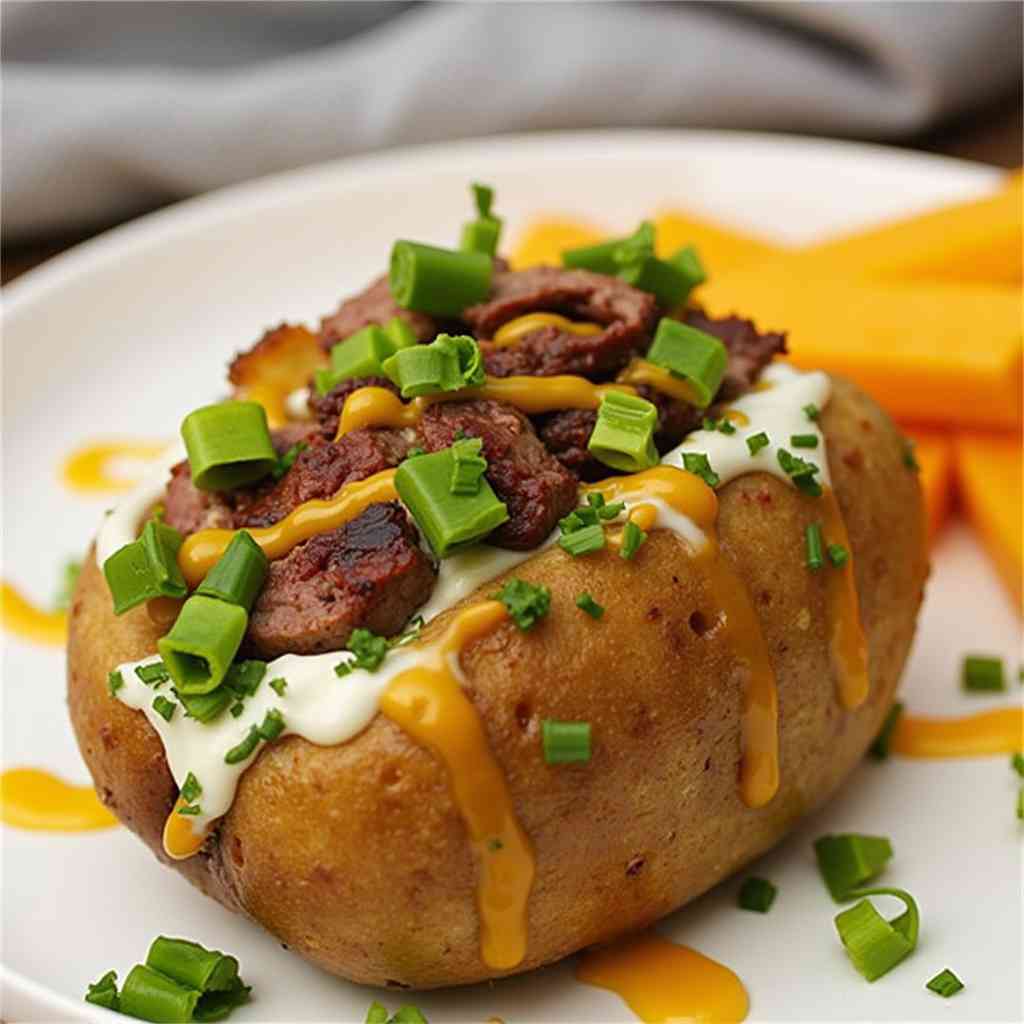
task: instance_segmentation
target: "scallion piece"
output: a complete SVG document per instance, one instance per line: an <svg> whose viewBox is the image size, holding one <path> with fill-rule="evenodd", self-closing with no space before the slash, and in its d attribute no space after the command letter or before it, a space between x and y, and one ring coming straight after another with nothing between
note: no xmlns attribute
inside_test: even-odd
<svg viewBox="0 0 1024 1024"><path fill-rule="evenodd" d="M113 598L114 612L119 615L145 601L159 597L181 598L187 594L187 587L177 561L177 555L182 543L182 537L175 529L154 520L149 520L137 540L120 548L104 562L103 571Z"/></svg>
<svg viewBox="0 0 1024 1024"><path fill-rule="evenodd" d="M776 898L778 888L768 880L753 876L746 879L740 889L738 896L738 908L761 913L767 913Z"/></svg>
<svg viewBox="0 0 1024 1024"><path fill-rule="evenodd" d="M339 678L349 674L355 669L363 669L370 672L376 671L386 658L391 645L385 637L379 636L364 627L352 630L346 648L355 656L348 661L339 663L334 669Z"/></svg>
<svg viewBox="0 0 1024 1024"><path fill-rule="evenodd" d="M190 771L188 773L180 791L181 798L188 804L194 803L202 793L202 787L195 775Z"/></svg>
<svg viewBox="0 0 1024 1024"><path fill-rule="evenodd" d="M386 1008L378 1002L374 1000L368 1009L365 1019L364 1024L389 1024L389 1014Z"/></svg>
<svg viewBox="0 0 1024 1024"><path fill-rule="evenodd" d="M212 691L204 694L184 694L175 689L175 695L183 707L186 717L193 718L203 723L209 722L216 718L233 699L233 692L222 684Z"/></svg>
<svg viewBox="0 0 1024 1024"><path fill-rule="evenodd" d="M224 680L224 686L240 699L253 696L257 691L267 671L267 663L257 659L248 659L241 661L237 661L232 664Z"/></svg>
<svg viewBox="0 0 1024 1024"><path fill-rule="evenodd" d="M622 536L619 554L625 560L631 560L642 545L646 542L648 535L634 521L627 521L623 528Z"/></svg>
<svg viewBox="0 0 1024 1024"><path fill-rule="evenodd" d="M795 448L813 449L818 447L819 440L817 434L796 434L791 436L790 441L791 445Z"/></svg>
<svg viewBox="0 0 1024 1024"><path fill-rule="evenodd" d="M231 400L203 407L190 413L182 423L181 432L187 451L192 481L198 489L210 491L228 490L256 481L270 474L277 465L278 457L271 440L265 411L261 403Z"/></svg>
<svg viewBox="0 0 1024 1024"><path fill-rule="evenodd" d="M869 753L873 759L881 761L888 758L891 739L903 710L904 706L901 702L896 702L890 709L878 734L869 749Z"/></svg>
<svg viewBox="0 0 1024 1024"><path fill-rule="evenodd" d="M834 568L840 568L848 562L849 558L849 553L844 546L836 543L828 544L827 550L828 556L831 563Z"/></svg>
<svg viewBox="0 0 1024 1024"><path fill-rule="evenodd" d="M450 486L454 471L455 458L450 448L403 461L396 471L394 483L399 495L427 539L434 553L440 558L446 557L459 547L480 539L507 520L509 515L506 505L499 500L485 478L481 478L479 490L473 495L453 494Z"/></svg>
<svg viewBox="0 0 1024 1024"><path fill-rule="evenodd" d="M841 940L855 968L870 982L884 975L909 955L916 947L919 928L919 916L916 903L907 891L891 888L856 890L850 896L865 897L876 895L890 895L900 900L905 906L904 912L890 921L886 921L867 898L863 898L851 908L840 913L834 919Z"/></svg>
<svg viewBox="0 0 1024 1024"><path fill-rule="evenodd" d="M815 478L819 471L819 467L814 464L793 455L783 447L777 450L777 459L780 466L790 478L796 488L806 495L817 497L821 496L823 492L821 485Z"/></svg>
<svg viewBox="0 0 1024 1024"><path fill-rule="evenodd" d="M846 900L851 891L879 874L893 855L891 843L887 838L853 834L823 836L815 841L814 848L820 872L834 900L840 902Z"/></svg>
<svg viewBox="0 0 1024 1024"><path fill-rule="evenodd" d="M390 260L389 285L393 298L402 308L444 317L456 317L467 307L483 301L490 292L493 262L489 254L472 251L454 251L405 240L394 242Z"/></svg>
<svg viewBox="0 0 1024 1024"><path fill-rule="evenodd" d="M972 692L1003 692L1006 688L1003 661L997 657L982 655L968 655L964 657L962 668L962 686L965 691Z"/></svg>
<svg viewBox="0 0 1024 1024"><path fill-rule="evenodd" d="M112 697L124 686L124 681L122 673L118 669L108 673L108 691Z"/></svg>
<svg viewBox="0 0 1024 1024"><path fill-rule="evenodd" d="M278 677L269 681L268 686L280 697L284 697L287 686L286 680L282 677Z"/></svg>
<svg viewBox="0 0 1024 1024"><path fill-rule="evenodd" d="M483 442L480 438L467 438L452 443L451 450L453 457L453 472L450 484L451 493L459 495L474 495L479 491L481 479L487 468L487 461L480 454Z"/></svg>
<svg viewBox="0 0 1024 1024"><path fill-rule="evenodd" d="M157 1024L178 1024L191 1021L200 996L199 990L184 987L162 973L146 965L139 964L134 967L125 980L120 996L120 1013Z"/></svg>
<svg viewBox="0 0 1024 1024"><path fill-rule="evenodd" d="M199 944L183 939L160 936L152 942L145 965L185 987L204 993L208 991L223 991L231 988L238 976L238 962L235 958L214 950L208 950Z"/></svg>
<svg viewBox="0 0 1024 1024"><path fill-rule="evenodd" d="M593 619L598 620L602 618L605 612L605 608L600 604L587 592L582 592L577 597L575 602L577 607Z"/></svg>
<svg viewBox="0 0 1024 1024"><path fill-rule="evenodd" d="M927 982L925 987L944 998L950 997L964 988L964 983L948 968L941 971Z"/></svg>
<svg viewBox="0 0 1024 1024"><path fill-rule="evenodd" d="M725 347L719 339L676 320L666 317L659 322L654 339L646 355L647 360L690 382L701 408L710 405L719 387L725 371L728 357Z"/></svg>
<svg viewBox="0 0 1024 1024"><path fill-rule="evenodd" d="M484 382L485 376L482 355L476 341L469 336L440 334L430 345L419 345L399 351L383 362L383 373L399 387L402 397L406 399L478 386Z"/></svg>
<svg viewBox="0 0 1024 1024"><path fill-rule="evenodd" d="M388 1024L428 1024L427 1018L423 1014L418 1007L411 1005L404 1005L398 1009L394 1015L392 1015Z"/></svg>
<svg viewBox="0 0 1024 1024"><path fill-rule="evenodd" d="M570 722L545 719L542 723L542 743L545 762L550 765L559 764L588 762L591 757L591 725L587 722Z"/></svg>
<svg viewBox="0 0 1024 1024"><path fill-rule="evenodd" d="M196 594L186 601L170 632L158 641L158 649L181 694L207 694L216 689L226 676L247 628L248 616L244 608L213 598Z"/></svg>
<svg viewBox="0 0 1024 1024"><path fill-rule="evenodd" d="M285 729L285 721L280 711L276 709L269 709L266 713L261 723L258 727L258 732L261 739L268 742L277 738Z"/></svg>
<svg viewBox="0 0 1024 1024"><path fill-rule="evenodd" d="M1012 769L1020 776L1024 777L1024 754L1016 753L1012 756L1010 764Z"/></svg>
<svg viewBox="0 0 1024 1024"><path fill-rule="evenodd" d="M242 740L238 744L227 751L224 759L226 764L236 764L247 760L255 751L260 742L261 737L257 726L253 725Z"/></svg>
<svg viewBox="0 0 1024 1024"><path fill-rule="evenodd" d="M1016 815L1019 820L1024 820L1024 787L1022 787L1018 794L1016 809Z"/></svg>
<svg viewBox="0 0 1024 1024"><path fill-rule="evenodd" d="M171 677L165 665L161 660L150 664L136 666L135 671L136 676L147 686L160 685L168 681Z"/></svg>
<svg viewBox="0 0 1024 1024"><path fill-rule="evenodd" d="M595 426L588 441L588 451L604 464L626 472L637 472L658 464L659 456L653 440L657 422L657 407L643 398L612 390L602 397Z"/></svg>
<svg viewBox="0 0 1024 1024"><path fill-rule="evenodd" d="M688 294L694 288L707 281L707 273L700 258L699 253L694 245L686 245L675 252L669 259L686 277Z"/></svg>
<svg viewBox="0 0 1024 1024"><path fill-rule="evenodd" d="M176 813L182 816L199 816L202 812L200 805L196 804L180 806Z"/></svg>
<svg viewBox="0 0 1024 1024"><path fill-rule="evenodd" d="M685 301L692 288L691 277L687 270L672 260L661 260L652 253L631 258L629 252L621 250L617 277L638 289L653 295L659 307L666 311L674 311Z"/></svg>
<svg viewBox="0 0 1024 1024"><path fill-rule="evenodd" d="M251 988L245 985L240 978L236 978L231 987L223 991L212 990L203 994L200 998L192 1019L197 1024L209 1024L226 1019L234 1009L246 1004L249 1000Z"/></svg>
<svg viewBox="0 0 1024 1024"><path fill-rule="evenodd" d="M218 560L197 589L196 593L237 605L249 612L264 583L269 567L269 559L247 531L240 530L235 533L223 554Z"/></svg>
<svg viewBox="0 0 1024 1024"><path fill-rule="evenodd" d="M496 253L502 226L502 220L492 214L494 191L491 187L473 182L471 186L478 218L463 225L460 243L460 250L465 251L481 252L493 257Z"/></svg>
<svg viewBox="0 0 1024 1024"><path fill-rule="evenodd" d="M559 546L573 557L578 557L602 550L605 546L606 540L603 527L600 523L579 527L572 532L565 534L559 539Z"/></svg>
<svg viewBox="0 0 1024 1024"><path fill-rule="evenodd" d="M807 418L807 419L815 422L819 419L820 413L819 407L814 403L808 403L802 407L802 410Z"/></svg>
<svg viewBox="0 0 1024 1024"><path fill-rule="evenodd" d="M711 467L708 457L705 453L684 452L682 456L684 469L700 478L711 488L717 487L720 482L720 478Z"/></svg>
<svg viewBox="0 0 1024 1024"><path fill-rule="evenodd" d="M119 996L116 982L117 976L115 971L111 970L106 973L96 982L88 985L85 1001L114 1011L119 1011Z"/></svg>
<svg viewBox="0 0 1024 1024"><path fill-rule="evenodd" d="M819 523L812 523L807 525L805 532L806 550L806 566L813 571L821 570L824 562L821 527Z"/></svg>
<svg viewBox="0 0 1024 1024"><path fill-rule="evenodd" d="M166 722L170 722L178 704L159 694L154 700L152 704L153 710L162 717Z"/></svg>
<svg viewBox="0 0 1024 1024"><path fill-rule="evenodd" d="M510 617L521 631L531 630L535 624L549 613L551 601L551 592L547 586L531 584L518 578L514 578L505 583L501 590L491 597L504 603Z"/></svg>
<svg viewBox="0 0 1024 1024"><path fill-rule="evenodd" d="M238 701L230 707L230 714L235 718L240 717L244 710L244 702Z"/></svg>
<svg viewBox="0 0 1024 1024"><path fill-rule="evenodd" d="M562 252L562 263L565 268L583 269L611 276L616 275L621 268L621 254L624 247L635 254L644 248L653 253L654 232L653 225L649 222L643 222L632 236L614 239L594 245L566 250Z"/></svg>

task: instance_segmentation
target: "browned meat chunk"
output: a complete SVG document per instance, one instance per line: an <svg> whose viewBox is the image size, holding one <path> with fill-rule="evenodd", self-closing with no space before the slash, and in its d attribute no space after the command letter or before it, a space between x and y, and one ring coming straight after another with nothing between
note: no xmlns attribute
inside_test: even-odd
<svg viewBox="0 0 1024 1024"><path fill-rule="evenodd" d="M506 404L487 400L435 404L426 410L421 426L426 449L434 451L450 446L459 434L483 439L482 455L488 460L487 478L497 494L508 506L510 519L489 536L489 542L514 550L529 550L539 545L556 525L557 521L576 506L576 480L545 448L524 415Z"/></svg>
<svg viewBox="0 0 1024 1024"><path fill-rule="evenodd" d="M246 645L267 659L286 653L310 654L343 649L353 629L362 626L387 637L399 632L416 609L429 598L436 575L435 567L419 545L417 533L399 502L369 506L360 516L340 528L311 538L285 557L271 563L267 581L252 611Z"/></svg>
<svg viewBox="0 0 1024 1024"><path fill-rule="evenodd" d="M420 341L430 341L437 335L437 326L432 317L403 309L392 298L386 274L375 281L362 292L344 301L335 313L321 320L319 342L322 348L327 349L369 324L383 325L398 315L407 321Z"/></svg>
<svg viewBox="0 0 1024 1024"><path fill-rule="evenodd" d="M689 310L684 319L687 324L720 339L727 348L729 355L728 366L717 396L718 401L734 399L749 390L775 355L786 353L785 333L760 333L751 321L734 316L718 319L710 318L701 310Z"/></svg>
<svg viewBox="0 0 1024 1024"><path fill-rule="evenodd" d="M574 374L594 376L611 374L622 367L632 355L648 345L658 312L653 297L615 278L582 270L539 267L521 271L502 271L495 274L490 300L465 310L463 316L478 338L490 338L501 325L526 313L544 311L555 312L606 326L599 335L573 335L548 326L528 334L511 346L497 347L484 340L482 344L487 372L493 376Z"/></svg>
<svg viewBox="0 0 1024 1024"><path fill-rule="evenodd" d="M371 376L363 378L351 378L340 383L324 396L317 395L315 391L311 391L308 403L310 411L318 423L321 435L328 440L333 440L337 432L339 418L348 396L363 387L376 387L385 388L397 395L398 390L391 381L383 377Z"/></svg>

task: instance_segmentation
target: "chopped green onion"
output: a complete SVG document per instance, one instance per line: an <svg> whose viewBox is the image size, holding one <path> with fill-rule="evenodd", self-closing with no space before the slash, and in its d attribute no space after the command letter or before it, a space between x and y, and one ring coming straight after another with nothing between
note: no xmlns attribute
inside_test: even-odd
<svg viewBox="0 0 1024 1024"><path fill-rule="evenodd" d="M605 612L605 608L600 604L587 592L582 592L577 597L575 602L577 607L592 618L598 620L602 618Z"/></svg>
<svg viewBox="0 0 1024 1024"><path fill-rule="evenodd" d="M434 553L440 558L446 557L462 546L482 538L509 518L507 506L500 501L485 478L481 478L479 490L474 495L452 494L450 485L454 471L455 458L450 448L403 461L396 471L394 483L401 499L426 537Z"/></svg>
<svg viewBox="0 0 1024 1024"><path fill-rule="evenodd" d="M718 420L710 417L705 417L702 421L702 429L709 431L715 431L730 435L736 433L736 428L730 420L724 417Z"/></svg>
<svg viewBox="0 0 1024 1024"><path fill-rule="evenodd" d="M308 443L304 441L300 441L290 447L279 459L277 464L271 472L271 476L275 481L283 478L292 467L300 454L304 450L308 447Z"/></svg>
<svg viewBox="0 0 1024 1024"><path fill-rule="evenodd" d="M402 308L444 317L456 317L466 308L486 299L490 291L493 266L492 258L487 253L448 250L400 239L394 243L390 259L389 286L395 300Z"/></svg>
<svg viewBox="0 0 1024 1024"><path fill-rule="evenodd" d="M65 611L70 607L73 595L82 567L82 562L75 560L68 560L63 567L61 583L54 604L56 611Z"/></svg>
<svg viewBox="0 0 1024 1024"><path fill-rule="evenodd" d="M96 982L88 985L85 1001L113 1011L119 1011L119 997L116 982L117 974L112 970L106 973Z"/></svg>
<svg viewBox="0 0 1024 1024"><path fill-rule="evenodd" d="M783 448L777 450L777 459L780 466L790 478L796 488L806 495L817 497L823 493L821 485L814 478L820 470L818 466L793 455Z"/></svg>
<svg viewBox="0 0 1024 1024"><path fill-rule="evenodd" d="M391 647L399 647L404 646L418 639L425 623L424 619L421 615L417 615L410 621L400 635L390 642Z"/></svg>
<svg viewBox="0 0 1024 1024"><path fill-rule="evenodd" d="M620 258L624 247L627 254L631 253L635 256L646 249L653 252L654 232L653 225L645 220L633 235L604 242L595 245L565 250L561 254L564 268L583 269L611 276L618 274L621 266Z"/></svg>
<svg viewBox="0 0 1024 1024"><path fill-rule="evenodd" d="M124 686L124 681L122 673L118 669L108 673L108 691L112 697Z"/></svg>
<svg viewBox="0 0 1024 1024"><path fill-rule="evenodd" d="M136 666L135 673L140 680L147 686L156 685L158 686L168 681L171 677L165 665L161 660L150 664Z"/></svg>
<svg viewBox="0 0 1024 1024"><path fill-rule="evenodd" d="M902 457L903 464L908 468L917 471L921 468L917 461L915 451L915 443L909 439L905 439Z"/></svg>
<svg viewBox="0 0 1024 1024"><path fill-rule="evenodd" d="M170 722L177 706L176 703L159 694L154 700L152 704L153 709L167 722Z"/></svg>
<svg viewBox="0 0 1024 1024"><path fill-rule="evenodd" d="M269 681L268 686L280 697L284 696L287 685L286 681L282 676Z"/></svg>
<svg viewBox="0 0 1024 1024"><path fill-rule="evenodd" d="M202 812L200 805L196 804L185 805L177 809L177 813L182 816L199 816Z"/></svg>
<svg viewBox="0 0 1024 1024"><path fill-rule="evenodd" d="M492 596L493 599L501 601L505 606L510 616L521 631L528 631L542 618L550 612L551 594L549 587L531 584L518 578L513 578L504 584L500 591Z"/></svg>
<svg viewBox="0 0 1024 1024"><path fill-rule="evenodd" d="M236 764L247 760L254 752L259 744L261 738L258 728L253 724L241 742L227 751L224 759L226 764Z"/></svg>
<svg viewBox="0 0 1024 1024"><path fill-rule="evenodd" d="M947 999L964 988L964 983L948 968L941 971L927 982L925 988Z"/></svg>
<svg viewBox="0 0 1024 1024"><path fill-rule="evenodd" d="M573 557L578 557L602 550L605 546L605 536L603 527L599 524L593 524L580 527L568 534L564 534L559 540L559 546Z"/></svg>
<svg viewBox="0 0 1024 1024"><path fill-rule="evenodd" d="M238 960L215 950L208 950L196 943L182 939L160 936L153 941L147 956L146 965L181 985L199 992L228 990L232 986L238 975Z"/></svg>
<svg viewBox="0 0 1024 1024"><path fill-rule="evenodd" d="M234 662L229 669L223 684L240 699L251 696L255 694L267 671L267 663L257 659L250 659Z"/></svg>
<svg viewBox="0 0 1024 1024"><path fill-rule="evenodd" d="M962 686L965 691L972 692L1003 692L1006 688L1003 663L999 657L980 655L968 655L964 657L962 668Z"/></svg>
<svg viewBox="0 0 1024 1024"><path fill-rule="evenodd" d="M417 1007L412 1005L406 1005L399 1008L387 1024L428 1024L427 1019Z"/></svg>
<svg viewBox="0 0 1024 1024"><path fill-rule="evenodd" d="M210 722L220 714L233 698L233 692L222 684L212 691L204 694L183 694L176 689L174 691L175 695L184 708L186 717L194 718L202 723Z"/></svg>
<svg viewBox="0 0 1024 1024"><path fill-rule="evenodd" d="M770 440L767 434L763 431L746 438L746 443L749 451L752 456L756 455L759 451L766 447L770 444Z"/></svg>
<svg viewBox="0 0 1024 1024"><path fill-rule="evenodd" d="M190 771L188 773L180 791L181 798L188 804L194 803L202 793L202 787L195 775Z"/></svg>
<svg viewBox="0 0 1024 1024"><path fill-rule="evenodd" d="M244 710L244 702L239 701L231 706L230 711L231 715L235 718L240 717Z"/></svg>
<svg viewBox="0 0 1024 1024"><path fill-rule="evenodd" d="M913 951L917 944L919 925L918 908L913 898L904 889L879 888L853 891L850 896L890 895L900 900L907 909L892 921L886 921L866 897L850 908L840 913L834 919L840 938L858 972L871 982L887 973Z"/></svg>
<svg viewBox="0 0 1024 1024"><path fill-rule="evenodd" d="M806 528L805 534L806 542L806 566L813 571L821 569L824 563L822 547L822 540L821 527L819 523L810 523Z"/></svg>
<svg viewBox="0 0 1024 1024"><path fill-rule="evenodd" d="M900 702L896 702L890 709L878 734L869 749L870 754L874 760L884 760L888 758L890 743L898 721L905 706Z"/></svg>
<svg viewBox="0 0 1024 1024"><path fill-rule="evenodd" d="M181 694L206 694L217 688L226 676L247 628L248 616L243 607L203 595L195 594L186 601L170 632L158 641L158 649Z"/></svg>
<svg viewBox="0 0 1024 1024"><path fill-rule="evenodd" d="M849 553L845 547L836 543L828 544L827 551L829 559L833 567L840 568L848 562L849 558Z"/></svg>
<svg viewBox="0 0 1024 1024"><path fill-rule="evenodd" d="M698 405L702 408L710 405L719 387L726 368L728 357L725 347L721 341L711 335L673 319L666 317L659 322L654 339L646 355L647 360L690 382L698 400Z"/></svg>
<svg viewBox="0 0 1024 1024"><path fill-rule="evenodd" d="M196 593L237 605L249 612L264 583L269 566L269 559L247 531L240 530L235 533L226 549L197 589Z"/></svg>
<svg viewBox="0 0 1024 1024"><path fill-rule="evenodd" d="M820 409L815 403L808 403L801 408L808 420L817 421L820 415Z"/></svg>
<svg viewBox="0 0 1024 1024"><path fill-rule="evenodd" d="M547 764L581 763L590 761L591 755L591 725L587 722L569 722L546 719L542 721L542 740L544 759Z"/></svg>
<svg viewBox="0 0 1024 1024"><path fill-rule="evenodd" d="M1024 787L1022 787L1018 795L1016 810L1017 819L1024 820Z"/></svg>
<svg viewBox="0 0 1024 1024"><path fill-rule="evenodd" d="M604 504L597 508L599 519L607 521L616 519L625 509L625 503L621 501L613 503ZM595 496L590 494L588 501Z"/></svg>
<svg viewBox="0 0 1024 1024"><path fill-rule="evenodd" d="M158 1024L178 1024L192 1020L200 995L199 991L184 987L151 967L140 964L134 967L125 980L120 997L120 1013Z"/></svg>
<svg viewBox="0 0 1024 1024"><path fill-rule="evenodd" d="M460 250L481 252L493 257L496 253L502 225L501 219L493 215L492 210L494 191L490 186L473 183L471 187L477 212L477 219L463 225L460 246Z"/></svg>
<svg viewBox="0 0 1024 1024"><path fill-rule="evenodd" d="M388 640L363 627L352 630L346 649L354 654L354 658L338 664L334 669L339 678L348 675L355 669L364 669L370 672L376 671L384 661L390 648Z"/></svg>
<svg viewBox="0 0 1024 1024"><path fill-rule="evenodd" d="M478 386L484 382L485 375L481 351L476 341L468 335L455 335L441 334L431 343L401 350L385 360L382 369L383 373L399 387L402 397L406 399Z"/></svg>
<svg viewBox="0 0 1024 1024"><path fill-rule="evenodd" d="M1020 776L1024 777L1024 754L1016 753L1012 757L1010 763L1011 768Z"/></svg>
<svg viewBox="0 0 1024 1024"><path fill-rule="evenodd" d="M192 1018L198 1024L209 1024L213 1022L224 1020L235 1009L247 1003L250 997L251 987L245 985L240 978L236 978L231 987L224 991L209 991L203 994L200 999Z"/></svg>
<svg viewBox="0 0 1024 1024"><path fill-rule="evenodd" d="M479 491L480 482L487 467L487 460L480 455L483 443L480 438L468 438L452 443L451 450L453 457L453 472L450 485L451 493L474 495Z"/></svg>
<svg viewBox="0 0 1024 1024"><path fill-rule="evenodd" d="M766 914L776 898L777 892L777 887L769 881L758 877L749 877L744 882L738 894L738 908Z"/></svg>
<svg viewBox="0 0 1024 1024"><path fill-rule="evenodd" d="M617 276L639 290L652 294L660 308L667 311L675 310L685 301L693 287L691 275L686 268L672 260L661 260L653 254L653 250L647 253L632 253L628 250L620 249L617 255L618 271Z"/></svg>
<svg viewBox="0 0 1024 1024"><path fill-rule="evenodd" d="M188 415L182 423L181 431L187 451L192 480L196 487L205 491L229 490L256 481L270 474L279 461L271 440L265 411L262 405L256 402L230 400L197 409Z"/></svg>
<svg viewBox="0 0 1024 1024"><path fill-rule="evenodd" d="M790 442L793 447L798 448L812 449L818 447L819 440L817 434L796 434L791 435Z"/></svg>
<svg viewBox="0 0 1024 1024"><path fill-rule="evenodd" d="M277 738L285 730L285 722L283 716L279 710L275 709L270 709L266 713L264 718L258 728L258 732L261 739L269 742Z"/></svg>
<svg viewBox="0 0 1024 1024"><path fill-rule="evenodd" d="M634 521L627 521L623 528L623 530L619 556L625 560L631 560L642 545L646 542L648 535Z"/></svg>
<svg viewBox="0 0 1024 1024"><path fill-rule="evenodd" d="M387 1009L377 1001L373 1001L369 1007L366 1015L364 1024L388 1024L389 1020L389 1015Z"/></svg>
<svg viewBox="0 0 1024 1024"><path fill-rule="evenodd" d="M706 282L708 278L697 249L694 245L686 245L675 252L669 259L685 276L687 283L687 293L697 286Z"/></svg>
<svg viewBox="0 0 1024 1024"><path fill-rule="evenodd" d="M893 854L891 843L887 838L853 834L823 836L815 841L814 847L820 872L834 900L841 903L853 889L878 875Z"/></svg>
<svg viewBox="0 0 1024 1024"><path fill-rule="evenodd" d="M419 343L415 332L407 320L400 316L395 316L384 325L384 330L393 345L393 351L410 347Z"/></svg>
<svg viewBox="0 0 1024 1024"><path fill-rule="evenodd" d="M104 562L103 571L113 598L114 612L119 615L145 601L158 597L180 598L186 596L188 589L176 559L183 540L177 530L151 519L137 540L120 548Z"/></svg>
<svg viewBox="0 0 1024 1024"><path fill-rule="evenodd" d="M657 422L657 408L650 402L640 397L617 391L609 391L601 400L595 425L588 442L588 451L604 464L628 472L637 472L658 464L659 456L653 440Z"/></svg>
<svg viewBox="0 0 1024 1024"><path fill-rule="evenodd" d="M709 487L714 488L720 483L720 478L712 469L708 457L705 453L684 452L682 456L684 469L702 479Z"/></svg>

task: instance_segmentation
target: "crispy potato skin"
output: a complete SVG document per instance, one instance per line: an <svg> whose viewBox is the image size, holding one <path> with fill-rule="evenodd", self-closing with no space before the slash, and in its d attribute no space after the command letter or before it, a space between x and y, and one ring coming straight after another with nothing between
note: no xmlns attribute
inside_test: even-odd
<svg viewBox="0 0 1024 1024"><path fill-rule="evenodd" d="M804 531L814 504L766 474L741 477L719 492L722 551L746 584L760 614L779 683L781 786L775 800L755 811L741 803L737 786L742 676L714 624L716 612L674 535L656 531L632 564L609 553L574 561L554 548L520 567L515 575L552 587L552 614L529 635L507 624L466 650L463 660L469 690L511 787L519 817L535 848L537 875L529 906L528 969L651 922L703 892L779 841L795 822L829 797L857 763L883 721L910 647L927 570L922 501L916 475L902 463L903 439L874 401L839 379L822 418L835 488L849 531L870 658L871 694L855 713L840 708L828 653L823 574L804 569ZM324 749L294 736L269 747L243 776L234 805L206 852L174 866L206 893L260 922L288 946L331 972L365 983L429 987L465 983L495 976L480 958L475 900L476 870L443 765L381 715L349 743ZM69 647L69 706L81 750L104 802L162 858L160 834L176 793L157 737L143 717L107 696L106 675L114 664L152 652L158 633L142 609L115 619L102 575L90 558L74 602ZM595 754L587 765L548 767L541 756L540 720L550 718L591 721ZM597 623L574 608L575 596L586 588L608 607Z"/></svg>

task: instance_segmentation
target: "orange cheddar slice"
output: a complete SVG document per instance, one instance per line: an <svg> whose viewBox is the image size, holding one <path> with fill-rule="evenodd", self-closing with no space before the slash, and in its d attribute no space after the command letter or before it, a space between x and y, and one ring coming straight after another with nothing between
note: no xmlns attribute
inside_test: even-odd
<svg viewBox="0 0 1024 1024"><path fill-rule="evenodd" d="M912 428L904 432L913 443L914 456L920 469L920 479L924 497L929 542L933 544L951 509L953 490L953 441L949 435Z"/></svg>

